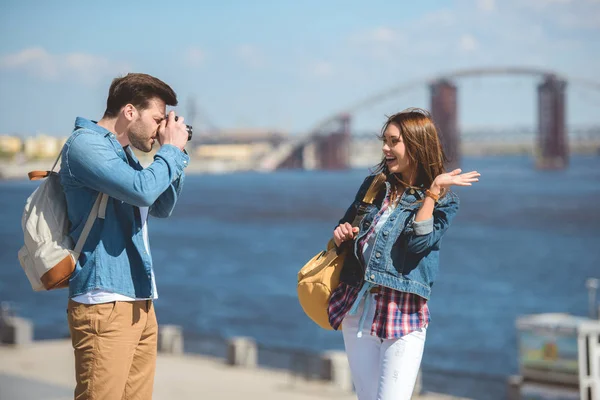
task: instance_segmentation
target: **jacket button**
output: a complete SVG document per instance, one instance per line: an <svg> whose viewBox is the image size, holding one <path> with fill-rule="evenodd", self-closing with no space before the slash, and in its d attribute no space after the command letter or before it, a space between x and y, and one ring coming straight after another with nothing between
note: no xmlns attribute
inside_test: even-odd
<svg viewBox="0 0 600 400"><path fill-rule="evenodd" d="M375 275L373 273L370 277L371 279L375 279Z"/></svg>
<svg viewBox="0 0 600 400"><path fill-rule="evenodd" d="M387 236L388 235L388 231L384 231L383 234L383 236Z"/></svg>
<svg viewBox="0 0 600 400"><path fill-rule="evenodd" d="M382 253L378 252L376 254L376 258L380 258L381 254Z"/></svg>
<svg viewBox="0 0 600 400"><path fill-rule="evenodd" d="M415 190L413 189L411 189L410 192L410 194L415 194Z"/></svg>

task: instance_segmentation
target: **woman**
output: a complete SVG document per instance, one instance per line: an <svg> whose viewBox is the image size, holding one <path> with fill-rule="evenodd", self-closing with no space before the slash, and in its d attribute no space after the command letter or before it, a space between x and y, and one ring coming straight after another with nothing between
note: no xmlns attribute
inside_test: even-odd
<svg viewBox="0 0 600 400"><path fill-rule="evenodd" d="M460 168L446 174L443 166L445 159L437 131L430 115L422 109L408 109L388 118L382 129L383 159L375 174L366 178L353 203L334 231L334 241L339 250L351 245L342 270L339 287L332 293L328 309L330 322L334 329L342 328L345 346L355 387L359 400L399 400L411 398L421 361L429 318L428 300L438 269L440 243L459 207L458 197L448 189L452 186L469 186L478 181L479 173L473 172L462 174ZM374 180L381 183L379 193L373 204L362 203L363 197Z"/></svg>

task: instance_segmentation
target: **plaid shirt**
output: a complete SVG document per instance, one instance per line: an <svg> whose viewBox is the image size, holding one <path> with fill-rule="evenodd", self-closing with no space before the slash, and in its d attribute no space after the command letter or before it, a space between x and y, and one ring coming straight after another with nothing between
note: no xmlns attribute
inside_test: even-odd
<svg viewBox="0 0 600 400"><path fill-rule="evenodd" d="M379 287L379 293L375 294L376 304L376 311L371 326L371 335L384 339L396 339L426 326L430 320L430 316L427 301L416 294L401 292L385 287ZM347 313L355 302L360 289L341 283L331 296L329 306L329 318L331 326L337 331Z"/></svg>
<svg viewBox="0 0 600 400"><path fill-rule="evenodd" d="M375 295L376 303L376 308L370 331L372 335L384 339L396 339L426 326L430 320L430 315L427 302L424 298L412 293L402 292L387 287L379 286L379 292ZM355 288L341 282L331 296L328 309L330 324L336 331L356 300L361 288ZM358 242L358 246L361 251L361 260L365 265L364 254L365 248L373 234L376 234L377 224L388 208L390 203L387 195L380 210L374 220L368 233Z"/></svg>

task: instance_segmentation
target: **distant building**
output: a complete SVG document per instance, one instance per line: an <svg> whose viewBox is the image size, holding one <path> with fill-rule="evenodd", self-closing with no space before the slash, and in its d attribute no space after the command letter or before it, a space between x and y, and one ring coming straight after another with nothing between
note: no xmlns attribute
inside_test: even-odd
<svg viewBox="0 0 600 400"><path fill-rule="evenodd" d="M22 140L18 137L11 136L5 135L0 135L0 155L5 155L12 156L22 151L23 144Z"/></svg>
<svg viewBox="0 0 600 400"><path fill-rule="evenodd" d="M192 145L217 144L245 144L268 143L272 146L277 146L290 139L288 134L277 130L252 128L241 129L230 129L224 130L208 135L199 135L192 140Z"/></svg>
<svg viewBox="0 0 600 400"><path fill-rule="evenodd" d="M193 154L196 157L207 159L219 159L225 161L247 161L254 160L258 157L272 150L272 146L268 143L262 143L249 144L209 144L197 146Z"/></svg>
<svg viewBox="0 0 600 400"><path fill-rule="evenodd" d="M193 160L187 171L204 172L214 172L237 171L255 170L260 160L267 154L289 140L288 134L276 130L251 128L253 129L229 129L210 134L195 133L193 138L186 146L186 150ZM157 143L151 152L146 153L133 149L144 168L150 164L159 148Z"/></svg>
<svg viewBox="0 0 600 400"><path fill-rule="evenodd" d="M222 130L215 134L207 135L200 135L192 141L191 156L199 162L209 165L219 165L213 169L242 170L252 170L256 169L259 160L289 139L288 135L275 130L265 129L234 129Z"/></svg>
<svg viewBox="0 0 600 400"><path fill-rule="evenodd" d="M30 159L41 159L57 157L67 138L61 138L44 135L37 135L39 136L26 138L24 142L23 151L26 157Z"/></svg>

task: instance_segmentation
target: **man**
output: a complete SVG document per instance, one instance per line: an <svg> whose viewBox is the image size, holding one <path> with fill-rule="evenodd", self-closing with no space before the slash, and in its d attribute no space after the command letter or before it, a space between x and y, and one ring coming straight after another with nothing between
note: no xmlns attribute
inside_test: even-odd
<svg viewBox="0 0 600 400"><path fill-rule="evenodd" d="M172 111L165 120L166 105L175 106L177 102L176 94L167 84L149 75L133 73L114 79L110 87L104 116L98 123L79 117L75 120L75 129L63 148L60 175L67 202L72 238L76 243L99 192L109 196L104 219L96 219L85 244L69 284L68 322L75 355L76 379L75 399L151 399L155 369L158 327L153 304L157 294L147 232L146 215L164 218L171 215L184 182L184 170L190 159L184 151L188 135L181 116L176 122ZM131 151L131 147L149 153L157 140L160 145L152 164L144 169Z"/></svg>

